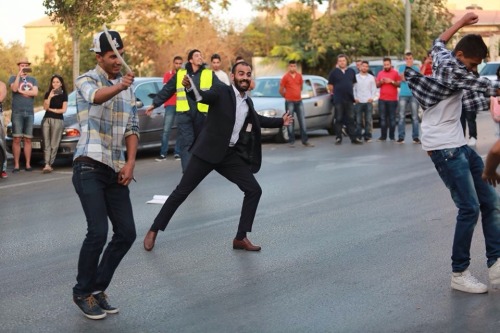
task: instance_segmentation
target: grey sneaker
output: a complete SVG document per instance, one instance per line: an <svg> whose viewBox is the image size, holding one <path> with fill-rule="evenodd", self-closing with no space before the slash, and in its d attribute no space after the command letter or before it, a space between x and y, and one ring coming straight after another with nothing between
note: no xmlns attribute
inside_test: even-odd
<svg viewBox="0 0 500 333"><path fill-rule="evenodd" d="M78 306L87 318L95 320L102 319L106 317L107 313L99 306L97 301L93 295L81 296L73 295L73 299L74 303Z"/></svg>
<svg viewBox="0 0 500 333"><path fill-rule="evenodd" d="M93 295L97 302L100 308L105 312L111 314L115 314L119 312L119 309L110 305L108 302L108 298L106 294L104 292L100 292L100 293Z"/></svg>
<svg viewBox="0 0 500 333"><path fill-rule="evenodd" d="M181 160L181 158L179 154L174 154L174 159L177 160Z"/></svg>
<svg viewBox="0 0 500 333"><path fill-rule="evenodd" d="M464 271L457 273L453 272L451 282L451 288L457 290L469 293L486 293L488 290L486 285L480 282L472 275L468 269Z"/></svg>
<svg viewBox="0 0 500 333"><path fill-rule="evenodd" d="M489 269L489 276L490 284L494 287L492 288L496 288L500 287L500 260L497 259L497 260L494 265L492 265Z"/></svg>
<svg viewBox="0 0 500 333"><path fill-rule="evenodd" d="M160 162L166 160L166 156L165 155L161 155L155 159L156 161Z"/></svg>

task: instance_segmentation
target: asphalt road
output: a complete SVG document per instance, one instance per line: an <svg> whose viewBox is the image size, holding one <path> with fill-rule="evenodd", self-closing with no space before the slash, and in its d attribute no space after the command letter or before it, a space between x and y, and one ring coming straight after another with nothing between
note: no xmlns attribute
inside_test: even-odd
<svg viewBox="0 0 500 333"><path fill-rule="evenodd" d="M165 232L159 234L155 249L150 253L143 250L141 241L161 206L145 204L155 194L169 194L180 179L180 163L171 159L155 163L153 154L141 154L136 167L137 182L130 186L138 238L118 269L108 292L112 304L120 307L120 313L99 321L87 320L72 302L72 287L75 282L78 253L86 231L85 217L71 182L71 166L61 162L51 175L22 172L0 181L0 332L378 332L499 332L500 292L493 290L481 296L450 290L450 255L456 210L449 194L420 145L375 142L356 147L345 140L341 146L334 146L334 137L316 131L310 139L317 147L309 148L265 143L263 149L263 166L257 177L264 191L250 239L264 248L259 254L232 250L231 242L236 230L242 199L239 189L215 173L211 174L179 209ZM473 241L471 270L482 282L488 282L482 229L478 225ZM494 140L493 127L487 112L478 117L479 129L478 152L484 156Z"/></svg>

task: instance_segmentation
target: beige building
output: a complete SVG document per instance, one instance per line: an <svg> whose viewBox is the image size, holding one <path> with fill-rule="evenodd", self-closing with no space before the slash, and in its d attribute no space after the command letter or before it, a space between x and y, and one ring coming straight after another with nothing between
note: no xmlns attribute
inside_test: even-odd
<svg viewBox="0 0 500 333"><path fill-rule="evenodd" d="M54 48L51 41L51 36L55 37L59 29L63 29L63 25L52 23L48 15L24 25L25 33L25 45L27 49L27 55L30 60L35 63L39 63L43 59L44 55L54 53L55 56ZM126 19L121 18L107 26L118 31L124 31L126 22ZM70 38L69 33L67 33L69 39Z"/></svg>

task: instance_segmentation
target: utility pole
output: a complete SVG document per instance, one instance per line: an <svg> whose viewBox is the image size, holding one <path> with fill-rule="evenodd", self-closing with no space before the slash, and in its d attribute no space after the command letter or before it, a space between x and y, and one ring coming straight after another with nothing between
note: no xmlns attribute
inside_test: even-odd
<svg viewBox="0 0 500 333"><path fill-rule="evenodd" d="M411 52L411 4L415 0L403 0L405 3L405 53L407 52Z"/></svg>

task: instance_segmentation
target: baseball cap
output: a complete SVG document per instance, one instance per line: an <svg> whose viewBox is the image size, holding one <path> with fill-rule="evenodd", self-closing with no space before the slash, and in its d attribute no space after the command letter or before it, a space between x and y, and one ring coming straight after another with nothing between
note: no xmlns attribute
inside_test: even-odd
<svg viewBox="0 0 500 333"><path fill-rule="evenodd" d="M102 53L107 52L113 50L107 39L106 35L104 31L96 33L93 38L93 46L90 50L97 53ZM123 42L119 33L113 30L108 30L112 41L117 49L123 49Z"/></svg>

